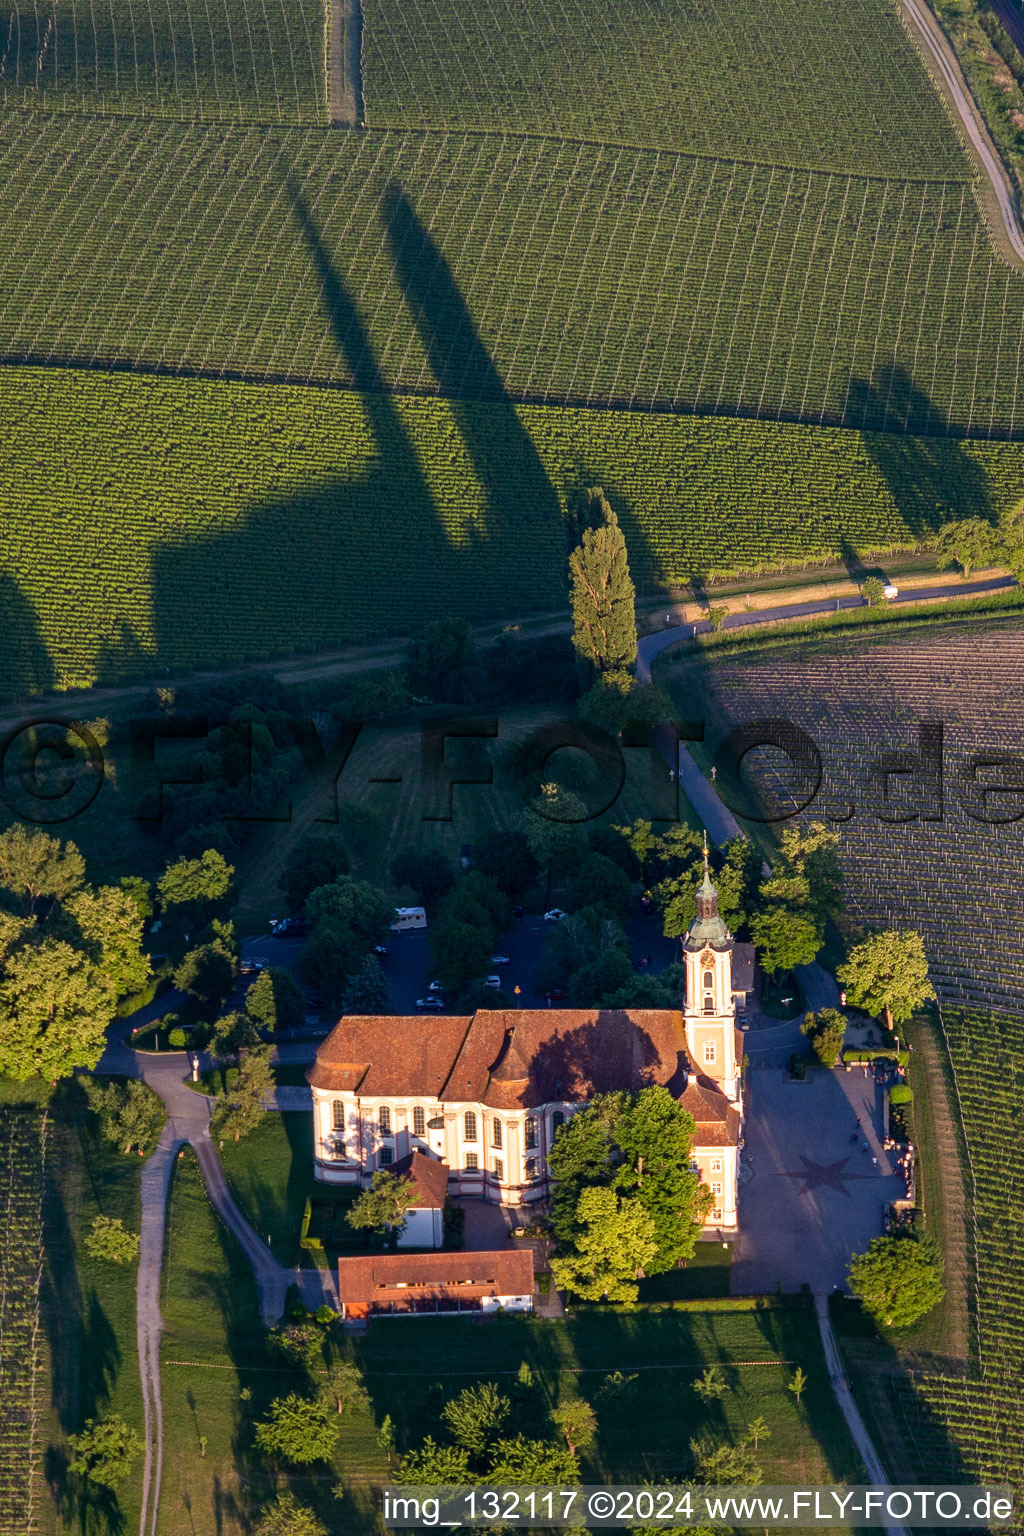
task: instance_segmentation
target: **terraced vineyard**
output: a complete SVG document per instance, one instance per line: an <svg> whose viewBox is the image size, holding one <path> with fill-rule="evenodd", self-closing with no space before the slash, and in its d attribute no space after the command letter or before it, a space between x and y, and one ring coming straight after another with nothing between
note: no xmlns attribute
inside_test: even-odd
<svg viewBox="0 0 1024 1536"><path fill-rule="evenodd" d="M30 1535L38 1530L41 1473L37 1426L40 1404L40 1330L39 1289L42 1272L42 1207L46 1142L46 1121L33 1112L0 1107L0 1531Z"/></svg>
<svg viewBox="0 0 1024 1536"><path fill-rule="evenodd" d="M965 180L888 180L574 143L467 134L273 132L136 121L9 115L0 142L9 173L0 191L6 257L0 275L0 353L8 359L63 360L467 396L730 414L923 432L1013 436L1023 430L1020 379L1024 334L1024 283L991 253Z"/></svg>
<svg viewBox="0 0 1024 1536"><path fill-rule="evenodd" d="M489 617L563 605L565 588L564 506L581 483L603 483L621 511L636 580L648 591L663 582L838 556L850 542L861 550L911 546L951 515L994 515L1019 498L1024 481L1024 451L1019 445L901 437L735 420L500 405L76 372L0 369L5 452L0 464L6 582L0 585L0 692L15 693L184 664L310 650L396 627L407 615Z"/></svg>
<svg viewBox="0 0 1024 1536"><path fill-rule="evenodd" d="M962 165L955 135L904 31L893 0L856 0L826 9L797 0L741 0L727 7L713 0L683 5L666 0L622 0L613 6L578 0L540 6L517 0L364 0L366 84L371 126L493 129L689 150L753 161L892 175L949 175Z"/></svg>
<svg viewBox="0 0 1024 1536"><path fill-rule="evenodd" d="M702 686L720 723L770 718L790 720L813 736L824 762L821 792L804 815L831 818L839 828L848 907L864 923L911 926L924 933L931 974L942 999L940 1027L954 1072L953 1114L967 1141L962 1175L968 1205L967 1254L971 1280L970 1365L958 1375L910 1368L903 1381L892 1375L901 1431L918 1458L915 1474L925 1480L1009 1482L1024 1492L1024 1414L1020 1386L1024 1371L1024 1144L1021 1121L1024 1098L1024 907L1019 854L1022 795L994 787L1012 779L1006 769L971 766L979 759L990 763L1019 753L1019 690L1024 668L1024 643L1016 621L962 630L941 625L920 636L792 646L759 660L745 656L670 669L671 686L694 716L694 686ZM869 764L881 754L916 749L916 725L925 720L944 723L944 781L941 795L934 777L892 779L887 822L879 819ZM759 765L759 780L776 806L786 802L781 759Z"/></svg>
<svg viewBox="0 0 1024 1536"><path fill-rule="evenodd" d="M110 0L102 7L67 6L54 0L14 0L4 34L0 30L0 99L8 105L195 118L230 118L326 122L324 9L313 0L261 0L257 8L236 0Z"/></svg>
<svg viewBox="0 0 1024 1536"><path fill-rule="evenodd" d="M1024 1408L1019 1387L1024 1373L1024 1247L1021 1236L1024 1213L1024 1154L1021 1133L1021 1105L1024 1086L1024 1021L1018 1016L975 1010L944 1009L943 1022L956 1075L975 1197L969 1237L976 1266L978 1358L973 1379L926 1374L916 1376L913 1387L920 1401L917 1414L908 1414L908 1427L917 1444L926 1475L930 1466L941 1476L942 1431L950 1437L971 1477L1011 1483L1019 1495L1024 1487Z"/></svg>
<svg viewBox="0 0 1024 1536"><path fill-rule="evenodd" d="M849 908L863 923L909 925L922 931L934 983L946 1002L1024 1011L1024 956L1018 936L1024 929L1024 899L1016 850L1023 797L1012 789L1011 769L984 766L988 757L1012 762L1019 749L1018 695L1024 668L1024 640L1015 621L958 632L954 626L895 641L884 636L833 645L817 643L810 654L775 653L763 662L744 660L712 668L703 682L726 720L788 719L812 735L824 762L821 790L805 814L834 820L839 829ZM943 777L891 777L885 803L871 765L882 753L916 751L920 721L942 724ZM774 766L764 761L765 788L779 806L786 804ZM692 671L680 667L673 686L687 690Z"/></svg>

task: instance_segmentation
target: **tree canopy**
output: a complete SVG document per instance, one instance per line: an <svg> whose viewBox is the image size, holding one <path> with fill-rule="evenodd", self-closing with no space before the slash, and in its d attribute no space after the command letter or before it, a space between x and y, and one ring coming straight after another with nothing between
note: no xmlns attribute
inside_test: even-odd
<svg viewBox="0 0 1024 1536"><path fill-rule="evenodd" d="M256 1441L262 1450L287 1462L300 1465L308 1465L317 1461L331 1459L339 1434L338 1418L330 1403L322 1399L311 1399L292 1393L272 1401L267 1416L255 1426Z"/></svg>
<svg viewBox="0 0 1024 1536"><path fill-rule="evenodd" d="M97 1485L115 1488L126 1478L143 1448L141 1436L118 1415L110 1415L100 1420L87 1419L82 1430L68 1439L70 1452L69 1470Z"/></svg>
<svg viewBox="0 0 1024 1536"><path fill-rule="evenodd" d="M637 1282L658 1252L655 1221L638 1199L623 1199L612 1189L600 1185L582 1190L577 1207L577 1218L580 1229L575 1239L575 1252L550 1260L556 1287L569 1291L584 1300L635 1303L639 1293Z"/></svg>
<svg viewBox="0 0 1024 1536"><path fill-rule="evenodd" d="M569 560L573 625L573 645L580 658L590 663L599 672L632 669L636 662L637 644L634 585L630 576L626 544L616 516L599 487L587 492L600 517L599 524L585 529Z"/></svg>
<svg viewBox="0 0 1024 1536"><path fill-rule="evenodd" d="M83 883L84 864L73 843L63 847L45 832L27 830L19 823L0 836L0 1074L23 1081L37 1074L54 1081L79 1067L94 1068L105 1045L105 1030L113 1018L119 997L142 986L149 974L149 962L142 950L143 919L130 894L117 886L94 888Z"/></svg>
<svg viewBox="0 0 1024 1536"><path fill-rule="evenodd" d="M903 1328L911 1326L943 1300L945 1293L940 1252L932 1240L912 1232L900 1232L876 1237L865 1252L852 1260L849 1275L851 1289L877 1323L888 1327Z"/></svg>
<svg viewBox="0 0 1024 1536"><path fill-rule="evenodd" d="M853 1006L863 1008L874 1017L884 1013L888 1028L906 1023L918 1008L935 995L928 978L928 968L922 936L917 931L892 929L871 934L851 950L846 961L837 971L837 978L847 992L848 1000Z"/></svg>
<svg viewBox="0 0 1024 1536"><path fill-rule="evenodd" d="M356 1229L370 1229L382 1235L391 1231L398 1235L404 1226L408 1209L413 1202L416 1187L413 1179L394 1174L385 1169L379 1169L373 1174L369 1188L362 1191L347 1211L345 1219L350 1226Z"/></svg>

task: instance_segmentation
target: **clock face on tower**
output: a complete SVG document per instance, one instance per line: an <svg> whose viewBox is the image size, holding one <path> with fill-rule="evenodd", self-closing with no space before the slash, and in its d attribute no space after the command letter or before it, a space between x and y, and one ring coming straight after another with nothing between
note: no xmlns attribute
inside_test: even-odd
<svg viewBox="0 0 1024 1536"><path fill-rule="evenodd" d="M699 962L702 967L711 967L714 965L715 955L710 949L706 949L699 957Z"/></svg>

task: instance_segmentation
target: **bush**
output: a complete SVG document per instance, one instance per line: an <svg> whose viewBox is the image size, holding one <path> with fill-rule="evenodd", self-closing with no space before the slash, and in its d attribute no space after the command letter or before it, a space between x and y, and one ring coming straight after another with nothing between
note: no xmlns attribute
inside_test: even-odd
<svg viewBox="0 0 1024 1536"><path fill-rule="evenodd" d="M892 1106L907 1105L912 1104L914 1097L913 1092L909 1086L905 1084L897 1084L890 1090L889 1101Z"/></svg>
<svg viewBox="0 0 1024 1536"><path fill-rule="evenodd" d="M173 1049L180 1050L185 1048L187 1042L185 1032L182 1028L177 1027L169 1031L168 1038L168 1043Z"/></svg>

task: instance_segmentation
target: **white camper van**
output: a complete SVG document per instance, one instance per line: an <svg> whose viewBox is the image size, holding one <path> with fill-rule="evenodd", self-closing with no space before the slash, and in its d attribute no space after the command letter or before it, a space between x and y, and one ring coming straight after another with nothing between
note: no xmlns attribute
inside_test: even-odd
<svg viewBox="0 0 1024 1536"><path fill-rule="evenodd" d="M416 929L425 929L427 925L425 908L421 906L415 907L400 907L396 909L396 921L391 924L391 931L398 932Z"/></svg>

